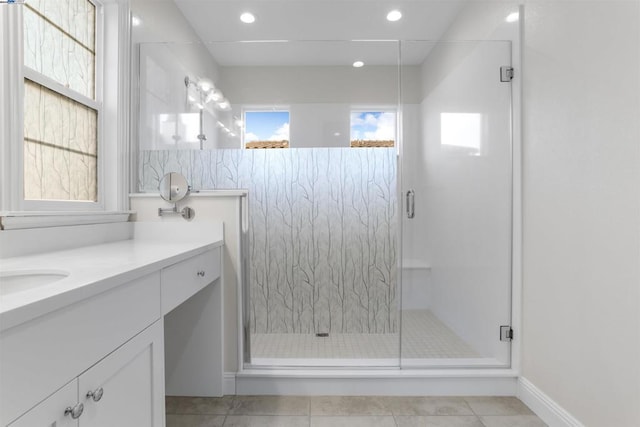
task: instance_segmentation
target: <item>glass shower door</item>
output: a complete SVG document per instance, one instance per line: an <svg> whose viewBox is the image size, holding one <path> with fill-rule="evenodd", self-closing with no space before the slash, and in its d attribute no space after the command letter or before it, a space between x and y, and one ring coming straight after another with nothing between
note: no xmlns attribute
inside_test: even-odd
<svg viewBox="0 0 640 427"><path fill-rule="evenodd" d="M500 340L500 326L510 325L511 312L512 172L511 104L511 83L501 81L500 68L511 64L511 42L416 42L402 42L402 135L401 188L404 213L402 223L402 299L401 367L460 366L508 366L510 362L510 343Z"/></svg>

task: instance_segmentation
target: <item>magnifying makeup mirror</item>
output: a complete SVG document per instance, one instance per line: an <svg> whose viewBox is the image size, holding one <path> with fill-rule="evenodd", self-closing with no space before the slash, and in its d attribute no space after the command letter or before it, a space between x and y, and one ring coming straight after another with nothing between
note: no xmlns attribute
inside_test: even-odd
<svg viewBox="0 0 640 427"><path fill-rule="evenodd" d="M185 207L179 211L177 208L177 202L185 198L190 192L190 187L185 177L176 172L172 172L163 176L159 184L159 192L162 199L175 205L172 209L168 209L158 208L158 215L161 216L168 214L178 214L187 220L191 220L195 215L195 211L189 207Z"/></svg>

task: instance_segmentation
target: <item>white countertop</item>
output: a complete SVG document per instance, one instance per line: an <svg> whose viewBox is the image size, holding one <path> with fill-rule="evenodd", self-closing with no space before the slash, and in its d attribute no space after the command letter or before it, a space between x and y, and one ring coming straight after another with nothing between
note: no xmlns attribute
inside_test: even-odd
<svg viewBox="0 0 640 427"><path fill-rule="evenodd" d="M6 258L0 260L0 271L31 270L59 270L70 272L69 276L55 282L32 289L0 296L0 330L5 330L37 317L98 294L223 244L223 228L221 223L193 224L185 228L161 223L135 223L133 239L72 249Z"/></svg>

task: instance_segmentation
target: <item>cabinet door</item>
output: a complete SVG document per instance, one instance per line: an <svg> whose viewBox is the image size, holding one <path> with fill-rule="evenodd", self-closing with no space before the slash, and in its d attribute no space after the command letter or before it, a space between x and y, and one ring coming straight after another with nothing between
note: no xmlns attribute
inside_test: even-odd
<svg viewBox="0 0 640 427"><path fill-rule="evenodd" d="M159 320L92 367L79 377L79 389L80 399L85 405L84 413L80 420L80 427L112 427L117 426L164 427L164 400L163 337L162 320Z"/></svg>
<svg viewBox="0 0 640 427"><path fill-rule="evenodd" d="M78 419L73 419L70 413L65 415L65 408L72 408L78 404L78 388L77 380L74 380L63 387L9 425L9 427L78 427Z"/></svg>

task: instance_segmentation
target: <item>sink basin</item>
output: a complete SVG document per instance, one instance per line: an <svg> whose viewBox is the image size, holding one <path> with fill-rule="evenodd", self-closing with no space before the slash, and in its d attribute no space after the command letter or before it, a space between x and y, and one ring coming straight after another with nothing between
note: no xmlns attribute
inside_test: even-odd
<svg viewBox="0 0 640 427"><path fill-rule="evenodd" d="M15 271L0 271L0 295L6 295L28 290L56 282L68 276L69 272L57 270L17 270Z"/></svg>

